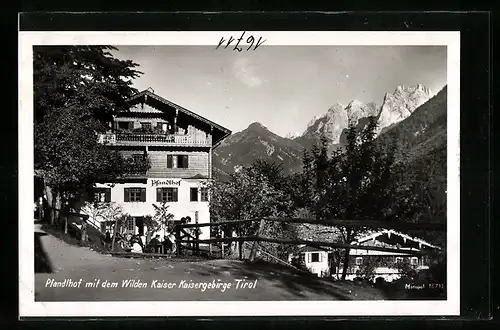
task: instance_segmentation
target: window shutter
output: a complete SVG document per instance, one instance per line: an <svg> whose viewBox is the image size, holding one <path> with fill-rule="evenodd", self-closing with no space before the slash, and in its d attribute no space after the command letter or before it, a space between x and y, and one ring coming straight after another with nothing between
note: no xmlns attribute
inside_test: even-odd
<svg viewBox="0 0 500 330"><path fill-rule="evenodd" d="M129 202L129 188L124 188L124 202Z"/></svg>
<svg viewBox="0 0 500 330"><path fill-rule="evenodd" d="M321 252L319 252L318 255L318 262L322 262L323 257L323 253Z"/></svg>
<svg viewBox="0 0 500 330"><path fill-rule="evenodd" d="M162 202L162 190L161 188L157 188L157 202Z"/></svg>
<svg viewBox="0 0 500 330"><path fill-rule="evenodd" d="M141 188L140 192L141 196L140 195L141 201L142 202L146 202L146 190L145 188Z"/></svg>
<svg viewBox="0 0 500 330"><path fill-rule="evenodd" d="M188 164L188 155L184 155L183 158L183 168L187 168L189 167Z"/></svg>
<svg viewBox="0 0 500 330"><path fill-rule="evenodd" d="M105 191L105 200L106 202L110 202L111 200L111 188L106 188Z"/></svg>
<svg viewBox="0 0 500 330"><path fill-rule="evenodd" d="M178 201L178 188L173 188L173 201L176 202Z"/></svg>
<svg viewBox="0 0 500 330"><path fill-rule="evenodd" d="M173 156L171 155L167 155L167 168L173 168Z"/></svg>

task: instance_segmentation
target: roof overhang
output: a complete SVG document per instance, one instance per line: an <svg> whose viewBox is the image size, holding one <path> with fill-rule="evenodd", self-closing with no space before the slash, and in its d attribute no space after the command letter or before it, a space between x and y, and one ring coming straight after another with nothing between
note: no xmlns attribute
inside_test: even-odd
<svg viewBox="0 0 500 330"><path fill-rule="evenodd" d="M126 100L129 104L133 104L138 101L144 100L144 102L149 103L151 99L156 101L166 106L158 110L167 111L167 109L174 110L182 114L192 118L206 125L212 129L212 148L216 147L227 137L232 133L230 130L181 106L174 103L154 93L149 90L144 90L134 95Z"/></svg>

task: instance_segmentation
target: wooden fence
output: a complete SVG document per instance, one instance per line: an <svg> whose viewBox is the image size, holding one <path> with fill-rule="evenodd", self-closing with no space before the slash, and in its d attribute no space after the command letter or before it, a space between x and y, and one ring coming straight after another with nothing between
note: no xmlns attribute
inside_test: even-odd
<svg viewBox="0 0 500 330"><path fill-rule="evenodd" d="M190 245L195 254L199 256L200 250L200 244L208 244L211 251L211 245L215 243L221 243L222 250L222 254L224 254L223 248L225 243L240 242L239 247L240 259L242 254L241 247L245 242L253 242L249 259L254 260L258 242L264 242L277 243L291 245L303 245L320 248L321 247L327 247L341 249L349 249L368 250L401 253L399 249L384 247L346 244L322 241L313 241L297 239L284 239L265 237L262 234L266 221L299 224L311 224L332 227L349 227L354 228L358 227L380 229L393 229L439 231L446 231L446 225L434 223L409 223L392 221L360 220L322 220L320 221L308 219L288 218L266 218L262 219L256 219L236 220L206 223L200 224L196 223L192 224L175 224L177 254L180 255L183 249ZM214 227L238 225L254 222L260 221L260 224L254 235L234 237L226 237L205 239L201 240L199 237L199 230L195 230L193 234L186 231L186 229L193 228L198 229L202 227ZM404 250L405 253L416 255L422 255L423 251L411 250Z"/></svg>

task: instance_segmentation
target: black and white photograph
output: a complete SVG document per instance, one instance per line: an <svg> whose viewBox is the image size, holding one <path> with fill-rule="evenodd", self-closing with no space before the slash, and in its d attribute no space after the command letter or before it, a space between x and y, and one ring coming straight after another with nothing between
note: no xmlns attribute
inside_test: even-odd
<svg viewBox="0 0 500 330"><path fill-rule="evenodd" d="M459 120L459 32L223 32L20 32L20 186L20 312L26 316L379 315L459 315Z"/></svg>

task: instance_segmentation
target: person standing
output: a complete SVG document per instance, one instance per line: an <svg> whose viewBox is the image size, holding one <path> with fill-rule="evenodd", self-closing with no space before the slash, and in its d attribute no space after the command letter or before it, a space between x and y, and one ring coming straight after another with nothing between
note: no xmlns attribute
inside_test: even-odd
<svg viewBox="0 0 500 330"><path fill-rule="evenodd" d="M173 232L170 232L167 237L169 242L169 244L171 247L171 251L172 253L176 253L177 248L176 245L176 240L175 236Z"/></svg>

